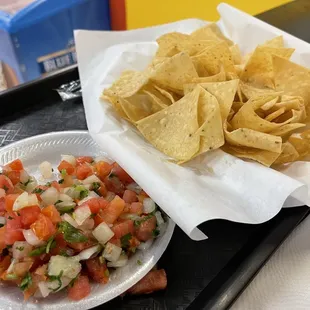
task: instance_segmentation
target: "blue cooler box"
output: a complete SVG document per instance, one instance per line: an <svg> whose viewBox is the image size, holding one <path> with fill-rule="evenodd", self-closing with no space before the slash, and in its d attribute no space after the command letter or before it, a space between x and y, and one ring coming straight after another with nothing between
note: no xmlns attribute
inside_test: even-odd
<svg viewBox="0 0 310 310"><path fill-rule="evenodd" d="M4 76L7 80L7 88L20 83L26 82L76 63L76 57L73 33L74 29L101 30L110 30L110 23L109 0L38 0L13 15L0 11L0 67L0 71L4 72Z"/></svg>

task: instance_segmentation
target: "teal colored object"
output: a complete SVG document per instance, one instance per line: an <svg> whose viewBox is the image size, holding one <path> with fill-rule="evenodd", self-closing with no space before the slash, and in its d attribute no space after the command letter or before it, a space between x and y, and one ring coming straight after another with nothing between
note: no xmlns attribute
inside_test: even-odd
<svg viewBox="0 0 310 310"><path fill-rule="evenodd" d="M20 83L32 80L48 73L58 70L76 63L76 58L73 31L76 29L99 30L111 30L110 23L109 0L38 0L13 15L0 11L0 62L12 69Z"/></svg>

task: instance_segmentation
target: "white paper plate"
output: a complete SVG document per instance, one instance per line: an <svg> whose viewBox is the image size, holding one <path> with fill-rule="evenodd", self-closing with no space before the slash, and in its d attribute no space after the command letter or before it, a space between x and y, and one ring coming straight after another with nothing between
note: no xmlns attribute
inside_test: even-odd
<svg viewBox="0 0 310 310"><path fill-rule="evenodd" d="M105 285L93 285L91 293L88 297L78 302L71 301L67 298L65 293L59 293L38 301L23 302L23 296L19 288L1 283L0 290L0 309L12 309L16 310L21 309L76 309L88 309L97 306L110 300L123 293L149 272L163 254L172 236L175 225L172 220L169 220L168 228L165 234L157 239L149 249L145 251L139 251L133 256L125 267L118 269L111 275L111 279L109 283ZM3 165L17 158L22 160L26 169L31 174L39 177L38 166L44 160L51 162L55 170L60 160L60 154L71 154L77 156L91 156L106 155L92 139L86 131L68 131L66 132L56 132L40 135L25 139L9 145L0 149L0 165ZM143 265L136 264L139 259Z"/></svg>

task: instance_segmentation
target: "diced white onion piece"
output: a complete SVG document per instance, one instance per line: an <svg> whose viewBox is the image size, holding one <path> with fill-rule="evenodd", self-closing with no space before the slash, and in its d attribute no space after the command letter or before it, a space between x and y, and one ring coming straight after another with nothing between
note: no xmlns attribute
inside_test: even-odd
<svg viewBox="0 0 310 310"><path fill-rule="evenodd" d="M17 262L17 259L13 258L12 260L11 258L11 263L7 270L8 275L10 272L11 274L14 268L14 266Z"/></svg>
<svg viewBox="0 0 310 310"><path fill-rule="evenodd" d="M78 228L79 225L77 223L69 214L65 213L65 214L61 216L64 221L66 221L73 226L73 227Z"/></svg>
<svg viewBox="0 0 310 310"><path fill-rule="evenodd" d="M141 242L138 247L138 249L144 251L150 248L153 242L153 239L150 239L145 242Z"/></svg>
<svg viewBox="0 0 310 310"><path fill-rule="evenodd" d="M115 197L116 196L115 193L108 191L106 195L105 199L109 201L112 201Z"/></svg>
<svg viewBox="0 0 310 310"><path fill-rule="evenodd" d="M163 235L166 231L168 224L169 223L165 222L163 223L158 226L159 233L158 237L159 236Z"/></svg>
<svg viewBox="0 0 310 310"><path fill-rule="evenodd" d="M19 259L18 260L28 256L30 252L31 252L33 248L28 242L24 241L17 241L13 244L12 248L13 254L13 258Z"/></svg>
<svg viewBox="0 0 310 310"><path fill-rule="evenodd" d="M35 188L38 184L37 180L33 177L31 177L31 180L27 185L25 189L27 192L31 193Z"/></svg>
<svg viewBox="0 0 310 310"><path fill-rule="evenodd" d="M53 291L51 292L54 293L61 291L64 288L68 286L72 280L73 279L63 276L60 278L61 284L60 288L59 285L60 284L58 280L55 280L51 282L46 282L50 284L48 284L49 289Z"/></svg>
<svg viewBox="0 0 310 310"><path fill-rule="evenodd" d="M122 248L117 246L113 244L108 242L106 245L104 250L102 256L109 261L114 262L116 262L119 258L121 254L122 250Z"/></svg>
<svg viewBox="0 0 310 310"><path fill-rule="evenodd" d="M121 255L117 261L115 262L108 262L107 265L108 267L117 268L125 266L128 262L128 257L125 255Z"/></svg>
<svg viewBox="0 0 310 310"><path fill-rule="evenodd" d="M138 194L140 194L142 190L141 188L137 183L133 182L129 184L126 186L127 189L135 192Z"/></svg>
<svg viewBox="0 0 310 310"><path fill-rule="evenodd" d="M82 225L86 219L88 219L91 215L92 214L90 208L86 205L84 206L78 207L73 213L73 217L77 223L78 225Z"/></svg>
<svg viewBox="0 0 310 310"><path fill-rule="evenodd" d="M41 293L41 297L44 298L46 298L52 291L53 290L49 289L50 282L46 282L42 281L38 283L39 292ZM36 294L35 297L40 298L40 296Z"/></svg>
<svg viewBox="0 0 310 310"><path fill-rule="evenodd" d="M84 203L93 198L95 197L86 196L88 197L86 197L78 202L79 207L80 206Z"/></svg>
<svg viewBox="0 0 310 310"><path fill-rule="evenodd" d="M52 170L52 166L50 162L45 161L43 162L39 165L39 168L40 172L44 179L48 179L52 177L53 173Z"/></svg>
<svg viewBox="0 0 310 310"><path fill-rule="evenodd" d="M70 196L62 193L60 195L59 193L58 200L60 200L64 202L72 202L73 200Z"/></svg>
<svg viewBox="0 0 310 310"><path fill-rule="evenodd" d="M129 219L135 221L135 220L139 220L142 218L136 214L128 213L124 213L126 214L123 214L119 217L122 219Z"/></svg>
<svg viewBox="0 0 310 310"><path fill-rule="evenodd" d="M49 187L48 189L41 194L41 198L44 204L46 205L50 205L55 204L55 202L59 200L59 194L56 188L52 187Z"/></svg>
<svg viewBox="0 0 310 310"><path fill-rule="evenodd" d="M22 183L26 183L30 178L29 174L24 170L23 169L20 173L20 182Z"/></svg>
<svg viewBox="0 0 310 310"><path fill-rule="evenodd" d="M34 194L28 194L28 205L31 206L35 205L39 205L39 202L37 196Z"/></svg>
<svg viewBox="0 0 310 310"><path fill-rule="evenodd" d="M96 163L100 161L101 161L108 162L106 163L112 164L114 161L109 158L105 156L101 156L103 155L96 157L94 160Z"/></svg>
<svg viewBox="0 0 310 310"><path fill-rule="evenodd" d="M2 216L0 216L0 223L1 225L5 225L6 223L6 218Z"/></svg>
<svg viewBox="0 0 310 310"><path fill-rule="evenodd" d="M89 193L88 197L92 198L96 198L100 197L97 193L93 191L89 191Z"/></svg>
<svg viewBox="0 0 310 310"><path fill-rule="evenodd" d="M66 208L67 209L72 209L76 206L75 202L71 201L72 202L66 202L64 201L56 204L56 208L60 211L67 212Z"/></svg>
<svg viewBox="0 0 310 310"><path fill-rule="evenodd" d="M92 175L88 177L81 182L85 185L88 184L90 184L99 182L100 184L101 180L95 175Z"/></svg>
<svg viewBox="0 0 310 310"><path fill-rule="evenodd" d="M81 265L76 257L66 257L58 255L51 257L49 262L48 265L48 275L53 276L58 276L62 271L64 277L69 277L67 278L73 279L78 275L81 270L82 266Z"/></svg>
<svg viewBox="0 0 310 310"><path fill-rule="evenodd" d="M153 212L155 210L156 206L154 201L150 198L145 198L143 201L143 207L144 211L143 212L147 214Z"/></svg>
<svg viewBox="0 0 310 310"><path fill-rule="evenodd" d="M0 198L5 197L6 193L4 189L0 188Z"/></svg>
<svg viewBox="0 0 310 310"><path fill-rule="evenodd" d="M77 256L78 260L86 260L92 257L93 255L101 250L101 246L99 245L95 245L97 246L94 246L80 252Z"/></svg>
<svg viewBox="0 0 310 310"><path fill-rule="evenodd" d="M74 199L75 199L79 198L80 194L80 192L75 190L73 187L69 187L65 189L64 192L67 195Z"/></svg>
<svg viewBox="0 0 310 310"><path fill-rule="evenodd" d="M61 155L61 160L63 160L69 163L74 166L76 166L76 158L74 156L70 155Z"/></svg>
<svg viewBox="0 0 310 310"><path fill-rule="evenodd" d="M31 229L27 229L29 230L23 230L23 234L26 241L31 245L36 246L40 246L44 244L44 241L40 240L39 239Z"/></svg>
<svg viewBox="0 0 310 310"><path fill-rule="evenodd" d="M88 231L93 229L95 225L94 219L90 218L89 218L85 220L82 225L79 226L79 230L80 229L84 231Z"/></svg>
<svg viewBox="0 0 310 310"><path fill-rule="evenodd" d="M111 239L114 235L114 233L110 228L105 222L103 222L97 226L93 231L92 233L93 235L98 241L100 243L103 245Z"/></svg>
<svg viewBox="0 0 310 310"><path fill-rule="evenodd" d="M91 184L83 184L83 187L88 190L90 190L91 186Z"/></svg>
<svg viewBox="0 0 310 310"><path fill-rule="evenodd" d="M13 205L13 211L17 211L25 207L32 205L39 205L39 203L36 195L34 194L28 194L27 192L23 192L22 194L18 196Z"/></svg>
<svg viewBox="0 0 310 310"><path fill-rule="evenodd" d="M156 211L155 214L156 219L157 221L157 225L160 225L164 223L164 221L160 211Z"/></svg>

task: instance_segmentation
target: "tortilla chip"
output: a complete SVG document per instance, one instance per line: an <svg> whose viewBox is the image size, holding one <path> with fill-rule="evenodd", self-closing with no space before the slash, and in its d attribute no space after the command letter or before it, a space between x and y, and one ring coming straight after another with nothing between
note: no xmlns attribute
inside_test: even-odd
<svg viewBox="0 0 310 310"><path fill-rule="evenodd" d="M217 25L216 23L211 23L201 28L200 28L192 33L191 36L194 39L199 40L203 40L207 39L211 37L213 38L213 37L219 40L224 40L229 46L234 45L234 43L222 34L221 30L220 29Z"/></svg>
<svg viewBox="0 0 310 310"><path fill-rule="evenodd" d="M169 100L169 105L174 103L176 101L173 96L172 93L171 93L168 91L156 85L153 86L157 89L155 90L157 90L165 97Z"/></svg>
<svg viewBox="0 0 310 310"><path fill-rule="evenodd" d="M306 126L305 124L299 123L295 123L293 124L287 124L280 127L270 132L270 134L283 137L292 132L298 129Z"/></svg>
<svg viewBox="0 0 310 310"><path fill-rule="evenodd" d="M234 45L233 45L229 47L232 57L233 61L235 65L241 65L242 63L242 57L240 49L238 45L236 44Z"/></svg>
<svg viewBox="0 0 310 310"><path fill-rule="evenodd" d="M190 57L184 53L180 53L163 62L151 75L150 78L152 80L156 83L163 86L182 94L183 92L183 85L191 82L193 78L198 78L198 75L192 62Z"/></svg>
<svg viewBox="0 0 310 310"><path fill-rule="evenodd" d="M250 129L246 128L240 128L236 130L229 132L226 128L226 126L224 126L225 139L229 144L237 146L242 146L254 148L279 153L281 152L282 141L282 137L275 136Z"/></svg>
<svg viewBox="0 0 310 310"><path fill-rule="evenodd" d="M148 80L148 78L146 74L142 72L134 71L125 71L121 74L120 78L115 81L112 85L112 86L104 90L103 94L110 97L117 97L126 98L131 96L138 92L143 86L147 84Z"/></svg>
<svg viewBox="0 0 310 310"><path fill-rule="evenodd" d="M275 48L284 48L284 43L283 36L280 36L276 37L272 39L265 42L262 46L265 46Z"/></svg>
<svg viewBox="0 0 310 310"><path fill-rule="evenodd" d="M273 74L273 70L272 55L277 55L281 56L285 58L289 58L294 51L294 49L284 48L279 48L263 47L261 46L256 48L253 54L250 59L249 59L241 76L241 80L254 86L263 87L274 88Z"/></svg>
<svg viewBox="0 0 310 310"><path fill-rule="evenodd" d="M151 100L152 104L152 112L151 114L155 113L167 107L167 105L162 102L157 96L150 92L145 90L143 90L143 93L147 95L148 95Z"/></svg>
<svg viewBox="0 0 310 310"><path fill-rule="evenodd" d="M309 154L310 150L310 144L308 140L304 139L299 136L292 135L288 140L288 142L289 142L294 146L298 153L300 158L301 158Z"/></svg>
<svg viewBox="0 0 310 310"><path fill-rule="evenodd" d="M210 75L214 75L220 72L221 66L222 64L226 73L231 72L236 74L236 73L230 50L225 42L221 42L213 46L208 48L199 54L195 56L191 57L195 67L199 75L200 76L204 76L206 71Z"/></svg>
<svg viewBox="0 0 310 310"><path fill-rule="evenodd" d="M278 165L292 162L297 160L299 156L299 154L295 148L290 142L286 142L285 144L284 142L282 147L283 149L280 155L276 160L274 163L274 165Z"/></svg>
<svg viewBox="0 0 310 310"><path fill-rule="evenodd" d="M297 96L301 96L305 101L306 105L310 103L310 70L281 57L273 55L272 57L274 74L275 86L277 91L284 91L285 95Z"/></svg>
<svg viewBox="0 0 310 310"><path fill-rule="evenodd" d="M270 167L280 155L280 153L271 152L269 151L256 149L254 148L240 147L228 145L225 145L222 149L226 152L236 157L240 158L253 160L258 162L268 167Z"/></svg>
<svg viewBox="0 0 310 310"><path fill-rule="evenodd" d="M186 95L181 99L170 106L152 115L137 122L137 127L144 137L159 150L169 156L181 161L186 161L192 158L197 152L199 150L200 136L195 134L199 128L197 112L198 110L198 101L200 93L200 88L198 87Z"/></svg>
<svg viewBox="0 0 310 310"><path fill-rule="evenodd" d="M243 94L247 99L269 95L276 94L276 92L274 89L270 88L261 88L255 87L249 84L240 81L240 87ZM282 93L283 92L278 92L277 94L281 95Z"/></svg>
<svg viewBox="0 0 310 310"><path fill-rule="evenodd" d="M190 36L189 35L177 32L170 32L172 33L168 33L161 36L156 40L158 44L158 49L156 55L157 56L163 56L165 57L169 55L173 49L174 48L176 47L178 43L189 40Z"/></svg>
<svg viewBox="0 0 310 310"><path fill-rule="evenodd" d="M192 81L192 83L196 84L205 83L218 82L222 82L226 81L226 75L223 66L221 66L221 68L220 72L216 74L211 76L203 77L194 78Z"/></svg>
<svg viewBox="0 0 310 310"><path fill-rule="evenodd" d="M274 130L284 124L280 124L274 123L264 119L257 114L256 110L266 102L270 101L270 95L269 97L265 97L254 100L250 100L241 107L230 122L234 130L235 129L242 128L246 128L266 133L270 132Z"/></svg>
<svg viewBox="0 0 310 310"><path fill-rule="evenodd" d="M267 102L259 108L262 109L263 111L267 111L269 110L275 106L279 99L279 96L278 96L273 99Z"/></svg>
<svg viewBox="0 0 310 310"><path fill-rule="evenodd" d="M284 109L286 108L281 107L283 108L281 108L270 114L265 117L265 120L271 122L275 119L279 117L280 115L284 114L286 110Z"/></svg>
<svg viewBox="0 0 310 310"><path fill-rule="evenodd" d="M220 147L224 144L224 135L222 126L222 122L220 110L218 102L216 98L208 92L202 88L200 88L201 90L199 98L198 109L198 120L200 128L198 129L197 134L201 136L200 147L198 152L196 156L201 154L210 150L216 149Z"/></svg>

